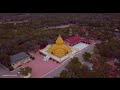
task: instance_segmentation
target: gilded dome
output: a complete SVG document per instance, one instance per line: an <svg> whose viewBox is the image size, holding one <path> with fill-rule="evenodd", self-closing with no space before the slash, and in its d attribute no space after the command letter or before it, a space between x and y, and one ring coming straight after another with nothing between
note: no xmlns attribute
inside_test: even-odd
<svg viewBox="0 0 120 90"><path fill-rule="evenodd" d="M62 57L71 52L71 50L70 46L65 44L61 36L59 35L56 41L56 43L51 46L48 50L48 52L58 57Z"/></svg>

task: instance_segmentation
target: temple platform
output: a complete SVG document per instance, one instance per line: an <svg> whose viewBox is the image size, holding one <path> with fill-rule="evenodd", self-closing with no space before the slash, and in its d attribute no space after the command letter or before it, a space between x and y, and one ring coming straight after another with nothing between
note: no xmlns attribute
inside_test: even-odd
<svg viewBox="0 0 120 90"><path fill-rule="evenodd" d="M55 60L60 63L66 60L67 59L71 59L72 58L79 52L85 48L89 46L89 44L83 43L81 42L73 46L71 46L71 49L72 51L66 55L60 58L48 52L48 49L52 46L50 45L46 46L46 48L39 50L39 52L47 56L44 57L49 56L51 56L49 57Z"/></svg>

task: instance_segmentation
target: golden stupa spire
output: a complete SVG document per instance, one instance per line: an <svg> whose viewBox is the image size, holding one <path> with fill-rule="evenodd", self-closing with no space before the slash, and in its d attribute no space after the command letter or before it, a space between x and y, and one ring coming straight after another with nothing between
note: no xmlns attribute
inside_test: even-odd
<svg viewBox="0 0 120 90"><path fill-rule="evenodd" d="M63 44L64 42L61 36L62 35L59 35L56 41L56 44Z"/></svg>
<svg viewBox="0 0 120 90"><path fill-rule="evenodd" d="M48 50L48 52L58 57L62 57L71 52L71 48L69 46L65 44L61 36L59 35L56 41L56 43L51 46Z"/></svg>

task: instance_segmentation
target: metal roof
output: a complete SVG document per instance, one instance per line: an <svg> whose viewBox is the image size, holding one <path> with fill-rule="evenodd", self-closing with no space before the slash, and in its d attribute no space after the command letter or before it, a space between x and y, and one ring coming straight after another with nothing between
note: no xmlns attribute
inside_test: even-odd
<svg viewBox="0 0 120 90"><path fill-rule="evenodd" d="M66 43L73 44L77 42L80 42L81 39L79 35L75 35L75 36L70 37L64 40Z"/></svg>
<svg viewBox="0 0 120 90"><path fill-rule="evenodd" d="M30 57L27 53L23 52L10 56L10 57L11 62L10 60L11 64L14 64L24 59L25 58Z"/></svg>

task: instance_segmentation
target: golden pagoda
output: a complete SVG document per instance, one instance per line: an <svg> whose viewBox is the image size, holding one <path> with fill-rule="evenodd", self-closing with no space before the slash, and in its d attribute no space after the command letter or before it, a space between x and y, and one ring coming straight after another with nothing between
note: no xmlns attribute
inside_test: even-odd
<svg viewBox="0 0 120 90"><path fill-rule="evenodd" d="M71 49L69 45L65 44L61 36L59 35L56 41L56 43L51 46L48 50L48 52L58 57L62 57L71 52Z"/></svg>

